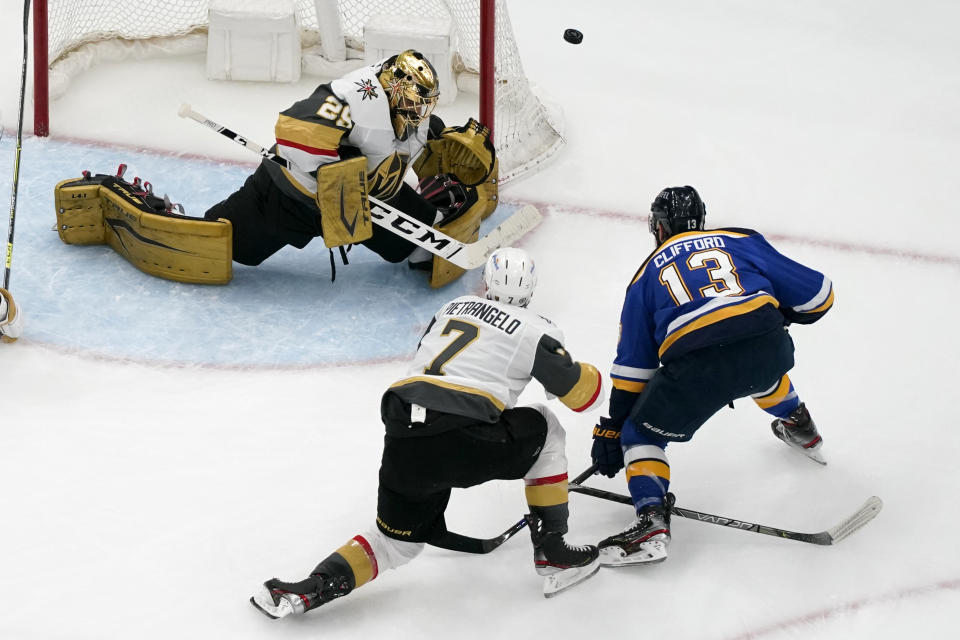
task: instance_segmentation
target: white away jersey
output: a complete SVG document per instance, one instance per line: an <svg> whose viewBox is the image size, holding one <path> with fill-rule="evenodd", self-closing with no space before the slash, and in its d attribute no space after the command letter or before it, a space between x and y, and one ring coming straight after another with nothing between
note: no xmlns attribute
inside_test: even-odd
<svg viewBox="0 0 960 640"><path fill-rule="evenodd" d="M469 295L457 298L447 303L436 313L415 354L406 378L391 385L391 390L409 402L441 411L474 417L491 422L496 420L502 410L514 406L520 393L531 380L539 345L545 334L562 346L563 334L556 325L532 311L504 303Z"/></svg>

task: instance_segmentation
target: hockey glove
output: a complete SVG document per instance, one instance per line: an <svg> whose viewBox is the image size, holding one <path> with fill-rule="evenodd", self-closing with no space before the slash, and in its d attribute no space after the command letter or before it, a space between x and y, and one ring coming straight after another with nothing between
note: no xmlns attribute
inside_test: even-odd
<svg viewBox="0 0 960 640"><path fill-rule="evenodd" d="M591 454L592 460L599 474L612 478L624 467L624 458L620 438L621 434L620 427L615 425L614 421L606 417L601 417L599 424L595 426L593 433L593 442Z"/></svg>
<svg viewBox="0 0 960 640"><path fill-rule="evenodd" d="M23 314L14 301L12 295L6 290L0 287L0 342L11 343L17 340L22 333L23 325Z"/></svg>
<svg viewBox="0 0 960 640"><path fill-rule="evenodd" d="M442 216L436 223L441 226L450 223L468 210L477 202L478 196L476 188L463 184L454 176L450 174L442 174L422 179L419 183L418 188L420 195L438 209Z"/></svg>

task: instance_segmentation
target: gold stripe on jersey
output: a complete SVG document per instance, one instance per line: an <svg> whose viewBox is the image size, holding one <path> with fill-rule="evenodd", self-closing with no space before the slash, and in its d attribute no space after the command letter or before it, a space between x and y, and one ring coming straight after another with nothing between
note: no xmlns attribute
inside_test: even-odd
<svg viewBox="0 0 960 640"><path fill-rule="evenodd" d="M827 300L822 304L815 308L807 311L801 313L808 314L813 314L822 312L832 307L834 300L834 292L831 287L831 290Z"/></svg>
<svg viewBox="0 0 960 640"><path fill-rule="evenodd" d="M646 382L627 380L616 378L612 378L612 384L614 388L634 393L638 393L642 392L647 384Z"/></svg>
<svg viewBox="0 0 960 640"><path fill-rule="evenodd" d="M355 578L355 588L360 586L372 580L374 576L374 566L367 552L355 539L352 539L336 550L346 561L352 570Z"/></svg>
<svg viewBox="0 0 960 640"><path fill-rule="evenodd" d="M764 396L753 398L756 404L761 408L765 409L780 403L790 393L790 380L788 375L784 374L776 388L770 393Z"/></svg>
<svg viewBox="0 0 960 640"><path fill-rule="evenodd" d="M495 396L483 390L447 382L436 376L414 376L396 382L389 387L391 389L397 389L413 383L425 383L429 385L460 393L463 393L482 397L494 405L499 411L503 411L505 407L505 403L500 400Z"/></svg>
<svg viewBox="0 0 960 640"><path fill-rule="evenodd" d="M779 307L778 301L770 295L760 295L738 304L731 304L705 314L669 335L660 346L658 354L660 357L679 339L708 325L733 317L746 314L770 303L775 307Z"/></svg>
<svg viewBox="0 0 960 640"><path fill-rule="evenodd" d="M317 155L334 155L338 148L345 131L328 125L305 121L281 114L278 118L275 128L276 139L290 142L299 147L309 147L303 151Z"/></svg>
<svg viewBox="0 0 960 640"><path fill-rule="evenodd" d="M561 482L541 485L531 485L525 486L525 494L528 505L533 506L547 507L562 504L568 502L568 480L564 478Z"/></svg>
<svg viewBox="0 0 960 640"><path fill-rule="evenodd" d="M662 478L668 481L670 480L670 469L669 465L659 460L647 459L643 459L629 463L626 468L626 477L628 481L633 477L642 476L654 476Z"/></svg>
<svg viewBox="0 0 960 640"><path fill-rule="evenodd" d="M570 391L559 397L560 401L574 411L582 411L594 403L601 388L601 375L595 366L581 361L579 378Z"/></svg>

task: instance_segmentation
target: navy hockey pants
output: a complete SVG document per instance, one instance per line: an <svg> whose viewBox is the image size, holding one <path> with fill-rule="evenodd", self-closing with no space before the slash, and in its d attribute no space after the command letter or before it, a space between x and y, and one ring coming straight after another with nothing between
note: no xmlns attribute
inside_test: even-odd
<svg viewBox="0 0 960 640"><path fill-rule="evenodd" d="M794 344L785 328L778 328L759 336L727 344L716 345L692 351L664 364L651 379L633 407L622 429L621 442L624 447L642 444L655 444L663 447L670 442L688 441L708 419L735 399L752 395L767 390L794 366Z"/></svg>

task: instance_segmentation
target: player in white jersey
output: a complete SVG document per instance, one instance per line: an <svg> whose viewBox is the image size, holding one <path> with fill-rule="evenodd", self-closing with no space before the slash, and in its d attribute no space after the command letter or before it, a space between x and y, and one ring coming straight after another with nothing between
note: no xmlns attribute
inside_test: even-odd
<svg viewBox="0 0 960 640"><path fill-rule="evenodd" d="M420 342L407 376L390 386L382 398L381 413L386 429L380 474L376 526L356 536L325 558L304 581L293 583L270 579L250 601L272 618L305 612L346 594L375 578L379 572L405 564L420 553L425 544L440 544L451 535L445 527L444 513L453 487L468 488L492 480L524 479L535 568L545 579L544 592L548 597L595 574L600 558L595 546L571 546L564 539L568 518L565 431L546 404L516 407L517 396L533 378L574 412L593 408L604 400L602 377L594 366L573 360L563 345L563 334L556 325L526 308L538 278L532 260L524 250L507 248L494 251L485 267L486 298L463 296L446 303L435 315Z"/></svg>
<svg viewBox="0 0 960 640"><path fill-rule="evenodd" d="M23 325L23 316L22 311L16 304L10 292L0 287L0 342L5 343L10 343L16 341L22 333Z"/></svg>

